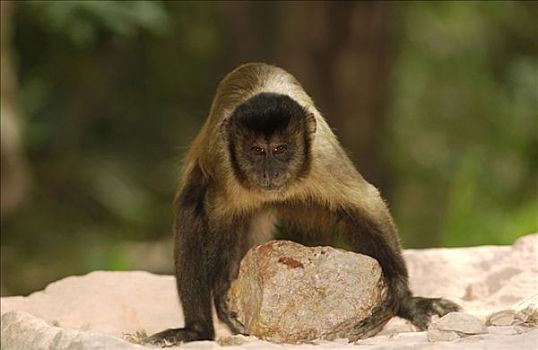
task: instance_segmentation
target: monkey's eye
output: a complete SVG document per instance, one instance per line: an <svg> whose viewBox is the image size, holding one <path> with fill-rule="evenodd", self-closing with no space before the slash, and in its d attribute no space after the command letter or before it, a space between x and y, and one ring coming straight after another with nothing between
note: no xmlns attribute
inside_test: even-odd
<svg viewBox="0 0 538 350"><path fill-rule="evenodd" d="M279 145L273 148L273 153L277 155L285 153L287 150L287 146L285 145Z"/></svg>
<svg viewBox="0 0 538 350"><path fill-rule="evenodd" d="M261 147L257 146L255 146L251 148L251 150L254 154L259 156L264 155L265 155L265 149Z"/></svg>

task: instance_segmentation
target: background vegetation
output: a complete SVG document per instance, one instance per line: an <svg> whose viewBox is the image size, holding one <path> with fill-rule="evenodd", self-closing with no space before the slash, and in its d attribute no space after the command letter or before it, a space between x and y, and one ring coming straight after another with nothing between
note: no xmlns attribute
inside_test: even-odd
<svg viewBox="0 0 538 350"><path fill-rule="evenodd" d="M215 86L225 73L241 63L254 60L275 63L286 68L305 85L367 179L378 186L390 204L406 248L487 244L511 244L516 237L538 231L538 84L538 7L536 2L302 2L2 1L2 177L1 256L2 295L29 293L60 277L101 269L143 269L167 274L171 271L170 245L171 205L183 153L206 116Z"/></svg>

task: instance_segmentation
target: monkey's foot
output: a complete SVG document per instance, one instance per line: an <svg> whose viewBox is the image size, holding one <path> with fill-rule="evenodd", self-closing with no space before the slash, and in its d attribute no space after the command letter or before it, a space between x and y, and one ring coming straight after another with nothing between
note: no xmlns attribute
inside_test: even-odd
<svg viewBox="0 0 538 350"><path fill-rule="evenodd" d="M244 325L238 320L236 312L229 312L223 315L219 314L218 316L220 321L224 322L229 328L232 333L236 334L240 334L247 335Z"/></svg>
<svg viewBox="0 0 538 350"><path fill-rule="evenodd" d="M213 340L214 337L208 335L204 335L199 332L192 330L184 328L177 328L175 329L169 329L155 334L146 338L143 342L147 344L157 345L163 347L169 347L177 345L181 343L200 340Z"/></svg>
<svg viewBox="0 0 538 350"><path fill-rule="evenodd" d="M397 315L410 321L414 325L422 331L427 329L432 315L437 315L441 317L451 312L461 311L461 307L455 303L449 300L440 298L411 297L408 302L402 304Z"/></svg>

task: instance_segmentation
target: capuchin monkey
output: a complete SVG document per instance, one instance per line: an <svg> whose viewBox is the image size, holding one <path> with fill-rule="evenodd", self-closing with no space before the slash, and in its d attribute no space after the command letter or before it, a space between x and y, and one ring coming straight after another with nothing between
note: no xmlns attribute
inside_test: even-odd
<svg viewBox="0 0 538 350"><path fill-rule="evenodd" d="M454 303L444 299L413 296L408 285L408 273L402 256L397 230L387 207L376 188L365 180L353 165L327 123L296 79L281 68L261 63L250 63L239 67L227 75L219 85L207 119L188 152L175 201L174 252L176 281L185 319L184 327L166 330L147 338L150 343L167 345L199 340L214 340L215 334L212 318L212 302L220 320L228 325L234 333L244 333L243 326L227 306L227 291L238 273L239 263L250 247L270 239L276 225L304 234L340 232L353 251L373 257L381 265L387 289L383 302L348 335L351 340L373 335L394 315L408 320L422 331L426 329L432 315L442 316L460 308Z"/></svg>

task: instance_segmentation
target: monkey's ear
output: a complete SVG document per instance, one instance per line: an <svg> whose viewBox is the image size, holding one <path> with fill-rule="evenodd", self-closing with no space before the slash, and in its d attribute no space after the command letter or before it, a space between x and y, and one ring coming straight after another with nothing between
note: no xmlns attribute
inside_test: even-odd
<svg viewBox="0 0 538 350"><path fill-rule="evenodd" d="M307 113L306 116L306 129L309 134L313 134L315 133L317 128L317 124L315 116L313 113Z"/></svg>

